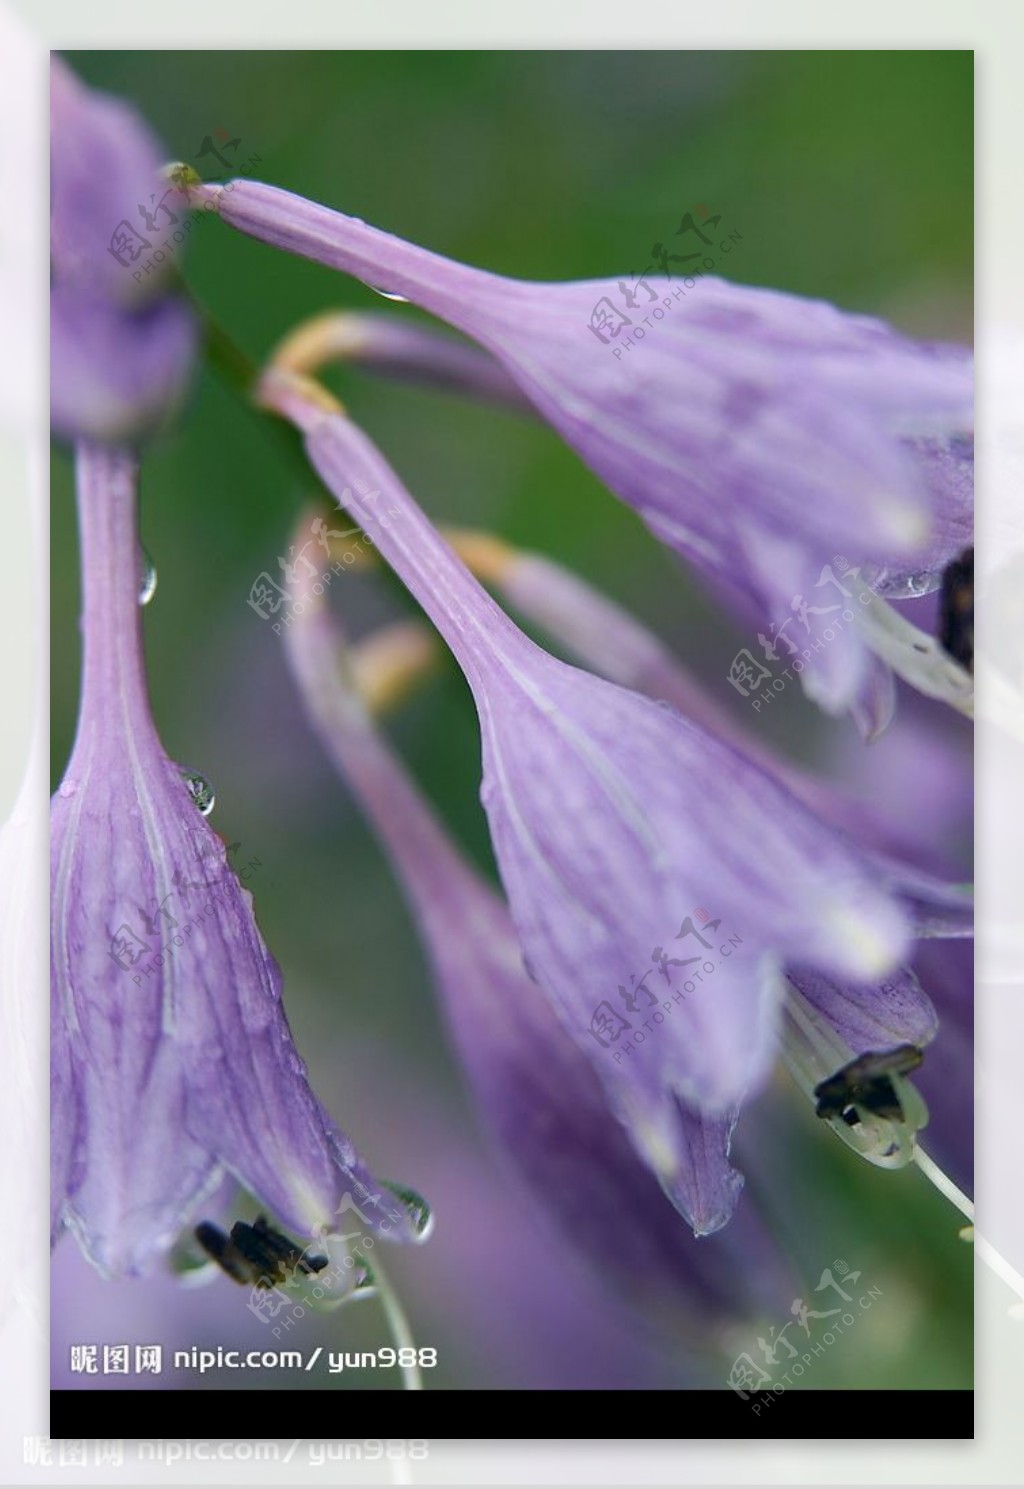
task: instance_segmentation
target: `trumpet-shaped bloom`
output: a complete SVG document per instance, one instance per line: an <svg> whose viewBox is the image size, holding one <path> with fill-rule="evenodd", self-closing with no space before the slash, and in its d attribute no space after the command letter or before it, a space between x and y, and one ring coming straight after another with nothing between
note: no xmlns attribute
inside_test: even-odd
<svg viewBox="0 0 1024 1489"><path fill-rule="evenodd" d="M374 725L356 687L355 654L347 652L337 625L310 591L285 634L289 660L311 721L339 771L370 818L405 890L432 966L438 993L480 1110L542 1204L552 1211L578 1246L631 1293L661 1306L673 1300L692 1316L732 1313L770 1296L783 1271L752 1205L744 1203L726 1236L697 1246L683 1231L678 1217L612 1114L591 1063L562 1029L547 1000L523 969L521 951L507 907L463 857ZM730 1217L742 1182L728 1160L733 1120L703 1117L679 1104L677 1136L683 1161L670 1196L699 1236L717 1230Z"/></svg>
<svg viewBox="0 0 1024 1489"><path fill-rule="evenodd" d="M883 573L892 594L934 588L944 567L969 541L969 518L943 469L972 427L972 359L961 348L915 344L875 319L845 313L828 304L710 278L535 284L515 281L457 264L351 218L262 183L235 181L223 187L197 186L193 195L241 231L351 273L394 296L410 299L471 336L495 356L539 411L616 494L635 508L653 532L751 610L769 646L795 614L806 631L803 685L830 712L854 709L867 733L885 725L889 699L870 651L885 639L855 622L836 640L835 595L826 573L837 555L867 582ZM953 667L920 670L909 640L885 653L885 663L958 703L968 686Z"/></svg>
<svg viewBox="0 0 1024 1489"><path fill-rule="evenodd" d="M256 927L251 900L227 862L225 847L197 809L195 783L164 752L149 711L142 654L135 463L125 452L82 445L78 451L78 487L82 551L84 667L80 715L73 752L53 803L51 833L52 1085L53 1223L72 1227L90 1258L107 1274L139 1272L171 1242L224 1171L230 1172L298 1235L331 1229L347 1195L381 1232L409 1240L416 1227L404 1216L392 1227L396 1198L376 1183L313 1092L281 1006L281 976Z"/></svg>
<svg viewBox="0 0 1024 1489"><path fill-rule="evenodd" d="M868 985L901 962L913 937L915 916L930 907L931 884L915 881L904 904L898 868L883 867L818 818L747 757L661 705L560 662L533 644L486 594L436 532L369 441L341 414L309 396L292 378L270 374L264 398L303 428L309 455L328 487L360 522L441 631L467 676L480 716L483 752L482 797L503 882L529 973L549 995L567 1033L591 1059L617 1117L626 1125L639 1152L670 1189L679 1177L678 1100L711 1114L726 1114L762 1081L774 1051L781 969L788 964L808 965L834 977ZM936 926L950 907L935 908Z"/></svg>
<svg viewBox="0 0 1024 1489"><path fill-rule="evenodd" d="M733 741L828 822L845 829L873 851L949 872L948 855L936 856L934 802L943 802L953 840L970 818L970 780L965 757L933 727L926 730L909 710L894 730L871 751L871 770L863 747L841 736L843 767L855 777L839 786L781 759L736 726L658 637L621 607L573 573L542 555L519 550L483 532L448 531L449 540L471 568L524 616L536 622L572 656L604 676L672 704L683 714ZM870 989L834 982L801 968L789 969L785 1032L796 1034L804 1057L814 1045L817 1059L790 1061L807 1094L845 1064L871 1051L886 1052L905 1044L929 1051L916 1081L928 1103L928 1151L963 1189L971 1189L971 946L939 947L925 943L915 953L914 971L905 968L885 985L882 997ZM875 1160L908 1151L905 1140L890 1151L891 1139L910 1135L891 1128L867 1135L867 1123L834 1125L837 1132L864 1153L873 1140ZM945 936L970 934L963 896L931 882L925 898L948 901L941 928ZM919 903L919 933L929 911Z"/></svg>

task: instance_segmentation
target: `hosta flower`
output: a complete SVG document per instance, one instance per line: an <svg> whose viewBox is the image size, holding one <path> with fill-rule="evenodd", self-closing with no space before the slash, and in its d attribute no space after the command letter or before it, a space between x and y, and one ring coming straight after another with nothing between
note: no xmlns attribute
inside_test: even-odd
<svg viewBox="0 0 1024 1489"><path fill-rule="evenodd" d="M538 626L572 659L600 675L673 706L686 717L735 744L822 816L879 852L908 859L936 872L948 872L949 864L935 859L933 802L940 799L953 819L959 811L969 821L969 767L946 733L906 711L899 727L868 751L854 738L841 752L840 773L854 779L836 783L789 762L769 749L756 731L739 726L667 644L626 609L571 570L547 556L518 548L486 532L443 528L445 536L468 567L521 616ZM960 722L951 714L946 716L953 726Z"/></svg>
<svg viewBox="0 0 1024 1489"><path fill-rule="evenodd" d="M160 174L167 156L146 120L126 101L87 87L58 56L50 57L51 106L50 252L54 275L63 282L108 300L124 303L136 302L150 294L171 263L166 254L149 274L132 272L150 257L142 245L181 210L181 197Z"/></svg>
<svg viewBox="0 0 1024 1489"><path fill-rule="evenodd" d="M355 683L365 654L344 647L340 629L310 591L285 635L289 661L310 719L339 772L368 815L402 884L421 934L449 1026L479 1108L540 1202L553 1214L577 1245L631 1295L711 1319L767 1299L780 1281L781 1269L752 1203L744 1201L727 1233L696 1245L612 1114L592 1064L561 1027L543 993L524 972L520 947L506 904L465 859L374 725ZM707 1118L679 1106L680 1163L671 1198L699 1236L718 1229L731 1216L742 1181L728 1161L733 1120ZM418 659L418 637L400 630L389 655L375 645L376 681Z"/></svg>
<svg viewBox="0 0 1024 1489"><path fill-rule="evenodd" d="M180 193L161 177L162 151L148 127L128 104L86 88L58 58L51 61L51 423L56 433L72 442L79 437L125 444L152 434L173 412L184 393L197 341L195 321L184 301L168 292L168 273L177 247L184 243L189 220Z"/></svg>
<svg viewBox="0 0 1024 1489"><path fill-rule="evenodd" d="M653 532L749 609L768 657L793 656L806 690L832 713L854 708L866 733L884 726L889 700L879 667L889 665L930 693L969 708L970 680L943 655L888 621L871 582L884 574L887 593L918 593L938 585L944 566L969 543L969 517L959 499L960 474L943 470L972 428L972 360L961 348L915 344L880 322L795 296L702 277L531 284L468 268L273 186L238 180L223 186L196 186L192 196L244 232L355 275L392 296L410 299L474 338L500 361L531 402L614 492L636 509ZM851 573L849 584L837 574L836 557Z"/></svg>
<svg viewBox="0 0 1024 1489"><path fill-rule="evenodd" d="M870 753L841 735L843 782L828 781L776 756L757 738L738 728L662 641L621 606L551 558L515 548L488 533L445 530L451 544L472 570L523 616L539 625L575 658L602 675L672 704L689 718L730 739L827 821L850 832L870 852L909 859L938 871L949 872L948 853L936 855L934 803L942 802L948 835L955 839L970 820L970 762L945 733L955 734L956 717L947 714L949 729L923 728L911 709ZM962 1189L971 1190L972 1110L972 949L968 941L951 946L925 941L915 952L913 969L904 968L883 986L883 996L791 968L782 1030L791 1068L807 1095L841 1068L871 1052L881 1055L906 1045L928 1053L914 1081L928 1102L928 1150ZM879 1162L903 1161L913 1134L913 1123L881 1124L875 1120L832 1125L841 1137ZM963 894L928 886L927 898L948 901L941 928L945 937L970 934L971 916ZM920 903L919 931L927 913Z"/></svg>
<svg viewBox="0 0 1024 1489"><path fill-rule="evenodd" d="M83 445L78 448L78 492L82 554L84 663L80 716L72 754L53 802L51 831L52 1131L54 1229L69 1225L94 1263L108 1274L140 1272L171 1242L226 1170L298 1237L332 1229L347 1197L381 1232L409 1240L414 1226L387 1220L396 1198L377 1184L311 1089L282 1008L280 974L257 929L250 898L227 863L225 848L196 806L201 784L167 757L157 734L147 700L138 596L140 575L134 459L118 450Z"/></svg>
<svg viewBox="0 0 1024 1489"><path fill-rule="evenodd" d="M782 969L791 963L861 987L861 997L886 999L875 983L904 959L920 916L937 932L958 909L922 875L904 887L899 866L880 863L821 820L752 761L668 708L556 660L529 640L476 582L420 511L373 445L326 399L285 374L265 378L263 398L303 429L309 456L328 487L359 521L437 626L467 676L480 716L483 752L482 794L500 871L529 973L550 997L565 1029L590 1059L639 1152L671 1190L683 1161L678 1102L724 1116L762 1080L773 1056Z"/></svg>
<svg viewBox="0 0 1024 1489"><path fill-rule="evenodd" d="M50 421L54 433L71 443L82 436L117 443L135 442L165 425L182 399L196 348L196 330L190 310L178 299L165 297L135 311L83 295L56 282L51 290L50 307L51 402Z"/></svg>

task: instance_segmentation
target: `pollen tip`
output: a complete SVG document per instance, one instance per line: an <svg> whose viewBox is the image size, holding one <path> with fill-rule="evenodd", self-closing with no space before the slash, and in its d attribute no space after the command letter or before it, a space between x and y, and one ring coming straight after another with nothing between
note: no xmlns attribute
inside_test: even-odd
<svg viewBox="0 0 1024 1489"><path fill-rule="evenodd" d="M208 202L215 211L219 206L220 187L204 183L194 167L184 162L171 162L162 167L161 176L184 194L190 207L196 208Z"/></svg>

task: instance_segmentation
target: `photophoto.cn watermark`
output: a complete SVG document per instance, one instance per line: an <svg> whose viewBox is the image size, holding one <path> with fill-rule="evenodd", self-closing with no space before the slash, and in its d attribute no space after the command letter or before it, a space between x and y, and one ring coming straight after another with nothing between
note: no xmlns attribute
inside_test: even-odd
<svg viewBox="0 0 1024 1489"><path fill-rule="evenodd" d="M688 247L696 238L703 246L691 253L674 253L661 241L654 243L649 251L652 261L641 273L619 280L615 297L610 293L601 297L594 306L585 325L601 344L609 347L617 359L628 353L651 332L656 331L658 325L697 284L699 277L716 269L722 257L732 252L743 236L738 230L719 228L721 213L713 213L701 202L685 213L673 236L685 239ZM664 281L682 280L670 291L666 291ZM656 272L658 276L656 288L647 278ZM717 240L708 233L716 229Z"/></svg>
<svg viewBox="0 0 1024 1489"><path fill-rule="evenodd" d="M606 998L594 1007L588 1029L591 1037L619 1063L629 1056L671 1016L688 995L694 994L707 978L712 977L721 960L732 955L743 942L740 934L723 932L713 940L707 938L720 931L722 919L712 919L707 909L698 908L685 918L673 941L683 941L693 937L704 950L692 956L673 957L660 945L652 949L652 964L642 976L631 974L628 986L618 984L617 995L622 1010ZM674 980L681 975L669 970L678 968L687 969L679 987Z"/></svg>
<svg viewBox="0 0 1024 1489"><path fill-rule="evenodd" d="M281 583L267 571L263 571L251 585L247 603L262 620L273 620L272 628L278 635L302 614L312 599L323 595L335 576L351 568L373 549L373 538L358 526L336 529L323 517L317 516L310 522L310 538L296 551L296 544L290 545L287 557L279 555L277 561ZM361 503L367 506L374 521L384 528L400 513L397 507L389 507L385 516L373 506L381 494L357 482L355 488ZM348 543L340 558L323 566L323 559L315 560L308 555L308 549L319 547L330 561L332 542L355 539ZM343 511L352 499L352 491L346 487L338 510Z"/></svg>
<svg viewBox="0 0 1024 1489"><path fill-rule="evenodd" d="M758 712L782 693L792 680L847 627L857 621L857 606L865 608L873 602L874 591L856 582L860 569L850 566L844 556L838 555L824 565L812 588L823 591L822 600L839 598L836 603L811 604L800 592L792 598L790 615L781 623L771 622L767 634L758 631L757 638L763 654L763 663L746 647L736 654L727 673L727 681ZM825 616L834 617L826 622L817 618Z"/></svg>
<svg viewBox="0 0 1024 1489"><path fill-rule="evenodd" d="M130 913L132 924L126 916L111 935L108 954L121 970L132 974L133 980L138 986L189 940L195 929L214 913L214 905L223 899L223 877L209 878L206 872L212 864L224 868L219 849L211 846L197 850L201 877L193 878L191 869L176 868L171 881L174 887L161 901L153 900L151 905L135 905ZM239 841L225 847L227 867L239 882L247 884L262 867L262 861L253 855L243 862L233 860L241 848Z"/></svg>
<svg viewBox="0 0 1024 1489"><path fill-rule="evenodd" d="M130 271L138 283L154 272L184 244L196 223L203 220L203 212L195 213L183 203L181 188L173 183L167 186L158 200L155 191L147 203L138 203L113 227L107 250L123 268ZM233 137L228 129L219 127L203 138L192 160L205 164L216 160L224 174L231 176L246 176L263 159L257 153L242 161L237 154L242 142L240 137ZM232 186L229 180L223 190L230 191ZM133 216L141 225L141 229L132 221Z"/></svg>
<svg viewBox="0 0 1024 1489"><path fill-rule="evenodd" d="M794 1299L790 1311L793 1316L780 1330L772 1324L768 1337L758 1336L756 1344L759 1355L756 1359L753 1350L743 1352L734 1360L726 1382L759 1415L813 1367L814 1362L836 1343L882 1295L881 1288L873 1287L846 1292L861 1280L861 1271L852 1271L844 1260L838 1259L822 1272L813 1294L823 1294L822 1302L839 1300L840 1307L815 1309L801 1298ZM795 1340L787 1337L790 1329L797 1329Z"/></svg>

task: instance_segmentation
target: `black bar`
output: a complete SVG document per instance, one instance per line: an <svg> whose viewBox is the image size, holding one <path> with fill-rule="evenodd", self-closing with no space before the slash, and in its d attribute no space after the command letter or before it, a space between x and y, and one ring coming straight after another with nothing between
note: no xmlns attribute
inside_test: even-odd
<svg viewBox="0 0 1024 1489"><path fill-rule="evenodd" d="M718 1439L972 1440L974 1436L973 1390L833 1391L807 1389L751 1394L745 1400L732 1390L710 1390L643 1391L643 1420L651 1436L683 1441ZM322 1405L326 1390L257 1387L248 1389L172 1390L92 1389L51 1391L51 1438L185 1439L254 1439L254 1407L262 1390L275 1392L278 1410L266 1412L267 1438L278 1438L279 1409L305 1401ZM371 1389L334 1393L338 1405L347 1394L357 1400L359 1424L365 1436L459 1439L466 1428L467 1391L439 1390L416 1392ZM583 1390L551 1391L489 1391L488 1424L502 1437L502 1412L508 1412L508 1436L527 1437L534 1407L538 1406L537 1437L542 1437L553 1407L567 1437L586 1437L604 1396L624 1393ZM891 1422L899 1422L898 1435L888 1429ZM324 1432L312 1440L335 1440Z"/></svg>

